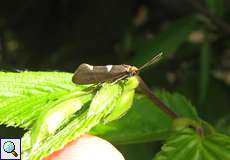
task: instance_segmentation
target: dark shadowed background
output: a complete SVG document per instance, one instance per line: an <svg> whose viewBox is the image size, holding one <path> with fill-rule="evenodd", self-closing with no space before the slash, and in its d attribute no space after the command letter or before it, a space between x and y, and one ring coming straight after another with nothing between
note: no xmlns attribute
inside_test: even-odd
<svg viewBox="0 0 230 160"><path fill-rule="evenodd" d="M109 0L90 1L64 0L26 0L22 1L14 0L0 1L0 66L2 71L16 71L21 70L42 71L59 71L74 72L77 66L84 62L95 65L112 64L132 64L138 67L156 54L162 51L164 52L164 57L162 61L154 66L143 71L141 75L148 85L154 88L165 89L174 92L178 92L186 96L196 106L200 116L214 125L220 130L225 133L230 134L230 54L230 2L226 0L158 0L154 1L146 0ZM127 159L150 159L157 148L158 144L149 144L120 146L121 151L126 155ZM6 136L21 136L23 131L20 131L2 126L0 130L1 137Z"/></svg>

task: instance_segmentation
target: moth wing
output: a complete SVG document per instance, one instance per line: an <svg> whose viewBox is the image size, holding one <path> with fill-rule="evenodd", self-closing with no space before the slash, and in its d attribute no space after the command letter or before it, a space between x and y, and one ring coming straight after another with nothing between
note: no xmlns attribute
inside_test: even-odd
<svg viewBox="0 0 230 160"><path fill-rule="evenodd" d="M92 66L84 63L80 65L76 70L72 78L72 81L77 84L88 84L92 83L92 74L93 66Z"/></svg>
<svg viewBox="0 0 230 160"><path fill-rule="evenodd" d="M123 76L128 73L127 72L126 67L123 65L118 65L98 66L94 66L87 64L81 64L77 69L74 74L72 81L77 84L87 84L98 83L108 81L112 81L119 78Z"/></svg>

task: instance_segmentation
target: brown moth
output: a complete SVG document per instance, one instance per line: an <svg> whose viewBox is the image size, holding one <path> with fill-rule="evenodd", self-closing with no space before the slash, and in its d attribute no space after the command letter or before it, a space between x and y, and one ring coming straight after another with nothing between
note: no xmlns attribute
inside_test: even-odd
<svg viewBox="0 0 230 160"><path fill-rule="evenodd" d="M72 81L76 84L88 84L99 83L107 81L114 81L124 79L128 77L138 75L139 72L143 69L155 63L160 59L163 54L164 53L160 53L154 57L146 63L139 68L138 68L134 66L124 64L118 65L111 65L99 66L95 66L84 63L79 66L76 70L72 78Z"/></svg>

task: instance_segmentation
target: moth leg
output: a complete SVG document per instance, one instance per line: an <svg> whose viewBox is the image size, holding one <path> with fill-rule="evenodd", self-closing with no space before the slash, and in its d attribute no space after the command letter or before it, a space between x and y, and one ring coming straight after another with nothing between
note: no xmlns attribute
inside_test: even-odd
<svg viewBox="0 0 230 160"><path fill-rule="evenodd" d="M99 89L102 85L102 82L98 83L97 83L90 86L83 90L90 92L93 92L97 90L98 90L98 87Z"/></svg>
<svg viewBox="0 0 230 160"><path fill-rule="evenodd" d="M103 82L98 82L100 83L95 84L95 88L97 89L101 87L102 87Z"/></svg>
<svg viewBox="0 0 230 160"><path fill-rule="evenodd" d="M112 84L114 84L120 81L121 80L125 79L126 78L130 76L128 75L124 75L112 82Z"/></svg>

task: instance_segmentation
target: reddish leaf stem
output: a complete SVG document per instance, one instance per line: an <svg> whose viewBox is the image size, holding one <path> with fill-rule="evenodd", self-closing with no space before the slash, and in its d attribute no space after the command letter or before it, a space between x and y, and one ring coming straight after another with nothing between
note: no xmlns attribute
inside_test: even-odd
<svg viewBox="0 0 230 160"><path fill-rule="evenodd" d="M142 78L138 76L139 82L139 87L144 94L155 104L164 112L169 115L172 119L174 119L178 117L178 115L173 111L162 101L152 92L142 79Z"/></svg>

